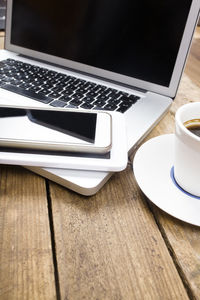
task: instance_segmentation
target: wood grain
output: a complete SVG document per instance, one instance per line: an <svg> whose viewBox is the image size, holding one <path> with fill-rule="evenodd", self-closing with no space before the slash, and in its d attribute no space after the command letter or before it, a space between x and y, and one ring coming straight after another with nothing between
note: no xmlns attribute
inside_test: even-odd
<svg viewBox="0 0 200 300"><path fill-rule="evenodd" d="M189 294L192 299L200 299L200 228L187 224L172 217L162 211L145 198L151 207L167 246L171 254L186 288ZM167 115L151 133L148 137L148 139L161 134L174 132L174 116L177 109L182 105L189 102L200 101L200 27L198 27L194 39L184 74L181 81L177 96L174 103L171 108L170 112Z"/></svg>
<svg viewBox="0 0 200 300"><path fill-rule="evenodd" d="M77 300L82 299L127 299L188 299L187 295L155 221L145 202L141 198L132 173L132 167L129 165L126 171L114 175L101 191L94 196L86 198L64 189L55 184L50 185L53 213L56 249L60 283L61 299Z"/></svg>
<svg viewBox="0 0 200 300"><path fill-rule="evenodd" d="M152 209L157 220L159 224L160 229L165 239L174 261L179 271L183 281L193 299L200 299L200 255L200 232L199 227L196 227L178 220L170 216L163 212L159 209L152 205Z"/></svg>
<svg viewBox="0 0 200 300"><path fill-rule="evenodd" d="M198 87L200 87L200 48L200 27L199 25L196 29L193 40L192 45L187 63L185 70L185 72L190 78L193 83Z"/></svg>
<svg viewBox="0 0 200 300"><path fill-rule="evenodd" d="M56 299L53 259L52 258L51 238L49 224L49 219L47 205L47 200L45 180L21 168L13 167L0 166L0 299L3 300L35 300ZM0 49L2 49L4 44L4 32L0 32Z"/></svg>
<svg viewBox="0 0 200 300"><path fill-rule="evenodd" d="M135 182L130 163L128 167L124 172L114 175L98 194L89 198L83 197L62 188L55 184L50 184L53 214L57 259L59 274L61 299L163 299L187 299L186 289L190 298L198 298L199 286L199 262L198 255L200 248L198 240L199 230L166 215L149 202L147 198L141 193ZM188 64L182 79L176 99L168 114L150 134L147 139L160 134L174 132L174 116L178 107L190 101L199 101L200 92L198 88L198 82L197 78L199 69L193 66L198 62L196 40L194 40L195 49L191 49L192 57L189 57ZM177 229L177 221L181 228Z"/></svg>
<svg viewBox="0 0 200 300"><path fill-rule="evenodd" d="M49 225L45 183L43 179L21 168L1 166L0 169L0 299L3 300L48 299L56 299L54 274L54 270L52 256L51 239Z"/></svg>
<svg viewBox="0 0 200 300"><path fill-rule="evenodd" d="M4 47L4 39L5 35L4 31L0 31L0 49L3 49Z"/></svg>
<svg viewBox="0 0 200 300"><path fill-rule="evenodd" d="M81 196L50 182L50 194L54 229L57 265L60 291L56 296L53 258L46 190L44 179L21 168L0 166L0 300L51 299L75 300L84 299L113 300L146 299L200 299L200 232L199 228L187 224L167 215L152 204L140 191L134 179L130 163L126 170L113 176L97 195L88 198ZM200 83L199 79L200 61L199 57L200 49L199 42L200 30L195 31L195 38L184 74L182 78L176 99L168 114L150 134L147 139L160 134L174 132L174 115L179 106L190 101L200 101ZM0 34L0 48L4 39Z"/></svg>

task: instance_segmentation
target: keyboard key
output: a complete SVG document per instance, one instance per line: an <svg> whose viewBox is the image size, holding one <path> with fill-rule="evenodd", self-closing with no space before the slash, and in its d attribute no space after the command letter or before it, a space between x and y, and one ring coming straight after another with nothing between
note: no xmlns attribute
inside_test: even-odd
<svg viewBox="0 0 200 300"><path fill-rule="evenodd" d="M134 103L138 100L141 98L140 97L135 95L129 95L128 98L134 101L136 101L132 103Z"/></svg>
<svg viewBox="0 0 200 300"><path fill-rule="evenodd" d="M41 87L37 86L31 86L30 89L31 91L38 92L41 90ZM21 84L20 87L22 87Z"/></svg>
<svg viewBox="0 0 200 300"><path fill-rule="evenodd" d="M99 85L99 87L98 85L99 93L101 93L105 92L105 91L107 88L108 87L104 86Z"/></svg>
<svg viewBox="0 0 200 300"><path fill-rule="evenodd" d="M97 92L89 91L87 94L87 96L91 97L95 97L99 94Z"/></svg>
<svg viewBox="0 0 200 300"><path fill-rule="evenodd" d="M112 91L112 89L111 88L107 88L105 91L105 92L108 96Z"/></svg>
<svg viewBox="0 0 200 300"><path fill-rule="evenodd" d="M72 100L73 99L69 96L66 95L62 96L58 99L63 101L65 102L68 102Z"/></svg>
<svg viewBox="0 0 200 300"><path fill-rule="evenodd" d="M91 89L96 87L97 85L97 84L85 81L84 88L88 89L86 90L91 90Z"/></svg>
<svg viewBox="0 0 200 300"><path fill-rule="evenodd" d="M106 102L109 104L115 104L116 105L120 103L122 101L119 99L110 99Z"/></svg>
<svg viewBox="0 0 200 300"><path fill-rule="evenodd" d="M79 88L75 91L80 93L83 94L87 92L87 90L83 88Z"/></svg>
<svg viewBox="0 0 200 300"><path fill-rule="evenodd" d="M43 92L42 93L47 95L51 93L51 90L50 90L46 88L41 88L41 91L39 92Z"/></svg>
<svg viewBox="0 0 200 300"><path fill-rule="evenodd" d="M120 93L118 92L111 92L109 95L110 98L114 99L118 99L120 97Z"/></svg>
<svg viewBox="0 0 200 300"><path fill-rule="evenodd" d="M100 107L104 106L106 102L103 100L97 100L93 102L93 104L99 107Z"/></svg>
<svg viewBox="0 0 200 300"><path fill-rule="evenodd" d="M8 78L4 76L1 80L2 81L6 83L6 82L9 83L10 82L10 78ZM22 81L18 81L20 85L21 82Z"/></svg>
<svg viewBox="0 0 200 300"><path fill-rule="evenodd" d="M15 79L11 79L10 82L10 84L14 85L18 86L16 85L22 85L20 84L25 83ZM26 82L26 84L30 84L29 83ZM31 86L32 85L30 85L30 86Z"/></svg>
<svg viewBox="0 0 200 300"><path fill-rule="evenodd" d="M50 89L52 88L52 85L50 84L45 83L45 85L44 83L41 87L43 88Z"/></svg>
<svg viewBox="0 0 200 300"><path fill-rule="evenodd" d="M81 93L76 92L73 94L73 98L74 97L77 99L81 99L85 96Z"/></svg>
<svg viewBox="0 0 200 300"><path fill-rule="evenodd" d="M96 106L95 105L93 109L98 110L104 110L104 107Z"/></svg>
<svg viewBox="0 0 200 300"><path fill-rule="evenodd" d="M51 97L55 99L59 98L61 95L57 92L53 92L49 94L49 97Z"/></svg>
<svg viewBox="0 0 200 300"><path fill-rule="evenodd" d="M95 106L94 105L89 103L85 103L83 104L79 107L86 109L91 109Z"/></svg>
<svg viewBox="0 0 200 300"><path fill-rule="evenodd" d="M31 86L32 85L27 83L24 83L20 84L20 87L24 89L29 89Z"/></svg>
<svg viewBox="0 0 200 300"><path fill-rule="evenodd" d="M73 94L75 92L73 90L69 89L66 90L66 88L63 92L64 97L65 96L69 96Z"/></svg>
<svg viewBox="0 0 200 300"><path fill-rule="evenodd" d="M66 102L64 102L60 100L55 100L49 104L54 107L62 107L66 106Z"/></svg>
<svg viewBox="0 0 200 300"><path fill-rule="evenodd" d="M81 100L88 103L92 103L94 100L94 98L92 97L86 96Z"/></svg>
<svg viewBox="0 0 200 300"><path fill-rule="evenodd" d="M123 96L120 98L120 102L121 101L124 103L128 103L132 104L136 102L133 98L133 101L132 99L128 97Z"/></svg>
<svg viewBox="0 0 200 300"><path fill-rule="evenodd" d="M78 99L74 99L70 101L69 104L71 104L75 106L78 106L82 104L82 101Z"/></svg>
<svg viewBox="0 0 200 300"><path fill-rule="evenodd" d="M133 104L127 103L121 103L118 109L116 110L119 112L123 113L129 109L132 105Z"/></svg>
<svg viewBox="0 0 200 300"><path fill-rule="evenodd" d="M63 89L56 86L53 86L51 89L52 92L59 92Z"/></svg>
<svg viewBox="0 0 200 300"><path fill-rule="evenodd" d="M78 108L78 106L75 106L71 104L69 104L64 107L69 108Z"/></svg>
<svg viewBox="0 0 200 300"><path fill-rule="evenodd" d="M106 104L104 107L105 111L106 110L114 111L117 107L117 105L113 104Z"/></svg>
<svg viewBox="0 0 200 300"><path fill-rule="evenodd" d="M97 99L101 101L105 101L109 99L110 97L108 95L100 94L98 97L97 95Z"/></svg>
<svg viewBox="0 0 200 300"><path fill-rule="evenodd" d="M121 92L119 93L123 96L128 96L128 93L126 92Z"/></svg>

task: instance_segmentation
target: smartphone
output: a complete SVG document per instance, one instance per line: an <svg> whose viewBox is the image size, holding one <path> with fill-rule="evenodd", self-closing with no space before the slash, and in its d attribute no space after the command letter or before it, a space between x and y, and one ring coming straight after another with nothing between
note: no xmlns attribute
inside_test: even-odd
<svg viewBox="0 0 200 300"><path fill-rule="evenodd" d="M0 109L0 147L25 148L43 150L49 150L77 152L100 153L106 153L110 151L112 144L112 116L106 112L97 112L79 111L66 109L44 108L9 107L2 106Z"/></svg>

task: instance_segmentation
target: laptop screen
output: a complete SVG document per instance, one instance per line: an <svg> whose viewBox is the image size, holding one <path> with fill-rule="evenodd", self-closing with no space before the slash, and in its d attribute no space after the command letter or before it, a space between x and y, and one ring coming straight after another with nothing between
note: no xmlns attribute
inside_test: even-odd
<svg viewBox="0 0 200 300"><path fill-rule="evenodd" d="M132 77L145 81L168 87L169 86L177 55L188 16L192 0L169 0L165 1L157 0L152 1L146 0L43 0L13 0L10 42L14 45L84 64L97 68Z"/></svg>

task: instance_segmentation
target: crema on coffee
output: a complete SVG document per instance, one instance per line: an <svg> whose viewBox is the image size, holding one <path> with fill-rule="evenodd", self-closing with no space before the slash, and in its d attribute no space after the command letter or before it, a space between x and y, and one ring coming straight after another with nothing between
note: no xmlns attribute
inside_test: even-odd
<svg viewBox="0 0 200 300"><path fill-rule="evenodd" d="M191 119L193 120L189 120L185 122L184 121L184 126L191 132L197 136L200 137L200 119Z"/></svg>

